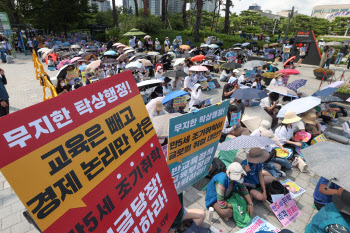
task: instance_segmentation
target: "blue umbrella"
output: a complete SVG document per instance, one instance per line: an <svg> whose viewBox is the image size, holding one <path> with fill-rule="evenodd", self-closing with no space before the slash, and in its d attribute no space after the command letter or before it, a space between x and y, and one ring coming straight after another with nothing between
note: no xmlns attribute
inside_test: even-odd
<svg viewBox="0 0 350 233"><path fill-rule="evenodd" d="M319 96L326 97L331 95L337 91L339 89L337 88L329 88L322 90L314 93L312 96Z"/></svg>
<svg viewBox="0 0 350 233"><path fill-rule="evenodd" d="M174 99L174 98L183 96L189 94L188 92L181 90L177 90L179 91L175 91L171 92L165 96L163 100L162 101L163 104L167 104L165 103L169 102Z"/></svg>
<svg viewBox="0 0 350 233"><path fill-rule="evenodd" d="M276 50L272 48L270 49L265 49L266 52L274 52Z"/></svg>
<svg viewBox="0 0 350 233"><path fill-rule="evenodd" d="M245 88L243 89L239 89L234 92L233 93L231 96L232 98L245 100L258 99L262 99L268 96L267 93L258 89L252 88Z"/></svg>
<svg viewBox="0 0 350 233"><path fill-rule="evenodd" d="M298 89L306 84L307 80L303 79L299 79L297 80L296 80L288 84L286 87L296 92L297 92L297 88Z"/></svg>
<svg viewBox="0 0 350 233"><path fill-rule="evenodd" d="M112 56L118 54L114 51L107 51L103 54L106 55L111 55Z"/></svg>

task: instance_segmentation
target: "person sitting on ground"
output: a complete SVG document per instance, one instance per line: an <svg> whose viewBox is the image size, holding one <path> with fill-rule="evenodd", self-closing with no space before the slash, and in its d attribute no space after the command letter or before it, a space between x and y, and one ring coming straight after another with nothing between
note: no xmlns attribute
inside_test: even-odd
<svg viewBox="0 0 350 233"><path fill-rule="evenodd" d="M227 82L232 75L231 71L228 69L224 69L221 74L220 77L220 81L225 82Z"/></svg>
<svg viewBox="0 0 350 233"><path fill-rule="evenodd" d="M64 79L59 78L57 81L56 90L57 94L60 95L68 92L68 88L67 87Z"/></svg>
<svg viewBox="0 0 350 233"><path fill-rule="evenodd" d="M189 71L189 75L185 77L184 84L184 89L185 91L189 91L194 90L194 85L195 85L197 81L196 81L194 73L191 71Z"/></svg>
<svg viewBox="0 0 350 233"><path fill-rule="evenodd" d="M321 127L318 121L317 120L317 115L312 112L308 112L308 113L302 116L302 122L305 123L305 127L306 132L310 133L312 136L312 138L317 136L321 134ZM294 130L294 125L293 127L293 132Z"/></svg>
<svg viewBox="0 0 350 233"><path fill-rule="evenodd" d="M231 105L230 105L228 109L228 110L224 125L222 132L222 134L226 135L230 135L236 137L243 135L249 135L249 131L248 129L241 126L240 119L238 121L240 122L237 124L231 120L232 113L233 114L240 112L239 110L238 112L237 106ZM241 115L242 117L242 114Z"/></svg>
<svg viewBox="0 0 350 233"><path fill-rule="evenodd" d="M275 72L274 78L272 79L270 85L268 86L284 86L283 84L282 73L279 72Z"/></svg>
<svg viewBox="0 0 350 233"><path fill-rule="evenodd" d="M267 198L267 196L265 184L270 183L277 179L272 176L263 176L262 170L263 164L269 157L269 153L265 150L255 147L257 148L251 148L247 155L247 159L241 162L241 164L247 174L244 178L244 183L249 191L251 196L256 199L264 202Z"/></svg>
<svg viewBox="0 0 350 233"><path fill-rule="evenodd" d="M222 100L231 99L231 95L237 90L241 88L239 87L238 83L238 79L234 77L231 77L228 82L228 83L224 85L223 89ZM233 101L232 102L233 104Z"/></svg>
<svg viewBox="0 0 350 233"><path fill-rule="evenodd" d="M278 102L279 104L278 98L279 100L279 94L274 92L271 92L268 97L263 98L260 103L260 107L264 108L264 109L272 118L272 127L274 127L278 122L277 114L279 110L279 109L277 106Z"/></svg>
<svg viewBox="0 0 350 233"><path fill-rule="evenodd" d="M315 207L319 210L325 205L331 202L332 202L332 195L341 195L344 190L343 188L332 182L328 188L327 187L329 180L323 177L322 176L319 180L317 185L313 194Z"/></svg>
<svg viewBox="0 0 350 233"><path fill-rule="evenodd" d="M175 77L175 80L173 82L173 91L182 90L184 86L184 80L180 77Z"/></svg>
<svg viewBox="0 0 350 233"><path fill-rule="evenodd" d="M261 149L265 149L270 155L269 159L264 163L263 168L263 175L266 176L273 176L276 178L278 178L282 176L285 177L286 175L282 169L283 166L286 169L291 169L291 165L289 161L285 158L283 158L277 157L277 152L275 148L272 148L276 146L274 145L269 145ZM290 152L282 146L278 141L278 138L274 135L272 131L268 130L264 130L261 134L262 137L266 137L270 139L275 142L275 143L283 152L288 153Z"/></svg>
<svg viewBox="0 0 350 233"><path fill-rule="evenodd" d="M168 113L165 109L164 111L164 107L161 101L157 101L155 107L152 111L151 114L151 118L156 117L154 116L159 116L168 114Z"/></svg>
<svg viewBox="0 0 350 233"><path fill-rule="evenodd" d="M159 80L162 80L164 74L163 70L161 66L158 66L156 69L155 78Z"/></svg>
<svg viewBox="0 0 350 233"><path fill-rule="evenodd" d="M261 74L257 74L255 78L255 80L252 85L251 87L254 88L261 90L265 89L266 88L263 84L262 86L261 79L262 78Z"/></svg>
<svg viewBox="0 0 350 233"><path fill-rule="evenodd" d="M321 107L321 111L333 113L335 113L335 118L338 118L338 113L342 110L336 104L332 104L329 102L325 102L327 103L323 103L319 106ZM333 119L333 117L328 116L320 114L322 115L318 116L322 119L325 124L329 124L330 126L334 126Z"/></svg>
<svg viewBox="0 0 350 233"><path fill-rule="evenodd" d="M297 116L294 112L287 112L284 114L284 118L281 124L276 128L274 133L279 139L279 143L285 147L286 148L292 149L293 152L295 152L295 146L301 147L303 145L299 142L295 142L294 139L292 124L296 122L301 120L301 118Z"/></svg>
<svg viewBox="0 0 350 233"><path fill-rule="evenodd" d="M313 217L311 222L306 226L305 232L330 233L350 233L350 193L345 190L339 195L337 194L332 196L332 202L329 203L322 207L320 211Z"/></svg>
<svg viewBox="0 0 350 233"><path fill-rule="evenodd" d="M181 223L184 220L188 219L192 219L194 223L198 226L199 226L204 222L206 215L204 210L200 209L189 209L184 206L183 201L183 193L179 193L178 196L181 206L181 208L178 213L175 219L170 228L169 233L175 233L175 232L177 228Z"/></svg>
<svg viewBox="0 0 350 233"><path fill-rule="evenodd" d="M191 109L193 107L200 109L203 105L203 101L202 90L201 85L197 83L198 84L195 84L193 89L191 93L191 98L189 104L189 109Z"/></svg>
<svg viewBox="0 0 350 233"><path fill-rule="evenodd" d="M241 76L239 76L238 81L239 84L243 85L247 84L246 83L250 78L249 77L245 77L246 71L246 70L245 68Z"/></svg>
<svg viewBox="0 0 350 233"><path fill-rule="evenodd" d="M206 208L213 207L220 217L226 220L233 217L233 211L235 211L229 201L234 192L239 192L246 200L248 208L248 213L252 216L254 209L252 200L246 187L244 184L244 178L247 174L246 173L238 162L233 162L227 167L226 173L222 172L215 175L211 180L208 185L205 200Z"/></svg>
<svg viewBox="0 0 350 233"><path fill-rule="evenodd" d="M163 85L162 83L163 89L163 95L165 96L171 92L172 92L172 87L170 83L171 81L171 79L167 77L165 77L164 80Z"/></svg>

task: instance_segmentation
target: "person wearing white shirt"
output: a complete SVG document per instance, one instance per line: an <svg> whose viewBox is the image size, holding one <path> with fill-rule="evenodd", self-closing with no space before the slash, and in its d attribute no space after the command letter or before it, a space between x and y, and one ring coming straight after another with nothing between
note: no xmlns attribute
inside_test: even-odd
<svg viewBox="0 0 350 233"><path fill-rule="evenodd" d="M164 107L161 101L157 101L155 107L152 111L150 115L151 117L152 118L156 116L159 116L168 114L168 113L165 109L164 111Z"/></svg>
<svg viewBox="0 0 350 233"><path fill-rule="evenodd" d="M201 73L203 72L199 72L198 77L198 81L203 82L203 81L207 81L207 78Z"/></svg>
<svg viewBox="0 0 350 233"><path fill-rule="evenodd" d="M277 103L278 105L279 94L274 92L271 92L268 97L263 98L260 103L260 107L264 108L265 111L271 116L273 120L272 123L272 127L276 125L278 123L278 119L277 116L278 110L276 107Z"/></svg>
<svg viewBox="0 0 350 233"><path fill-rule="evenodd" d="M271 81L269 86L284 86L283 84L283 80L281 76L281 73L280 72L276 72L274 77Z"/></svg>
<svg viewBox="0 0 350 233"><path fill-rule="evenodd" d="M172 87L170 83L171 79L167 77L165 77L163 85L163 95L165 96L171 92L172 92Z"/></svg>
<svg viewBox="0 0 350 233"><path fill-rule="evenodd" d="M249 79L249 77L246 78L245 76L246 72L245 69L242 74L243 75L240 75L238 79L238 83L244 85Z"/></svg>
<svg viewBox="0 0 350 233"><path fill-rule="evenodd" d="M293 132L294 133L301 131L305 131L305 125L303 121L301 120L299 121L298 121L292 124Z"/></svg>
<svg viewBox="0 0 350 233"><path fill-rule="evenodd" d="M223 70L220 76L220 81L225 82L227 82L232 75L230 71L231 70Z"/></svg>
<svg viewBox="0 0 350 233"><path fill-rule="evenodd" d="M191 93L191 99L189 103L189 108L195 107L199 109L200 108L202 107L203 96L202 95L201 85L199 84L195 84L193 89Z"/></svg>
<svg viewBox="0 0 350 233"><path fill-rule="evenodd" d="M189 76L185 77L184 84L184 88L187 89L193 90L194 86L195 83L193 78L191 73Z"/></svg>
<svg viewBox="0 0 350 233"><path fill-rule="evenodd" d="M109 78L109 76L113 76L115 74L114 69L113 71L110 64L108 67L108 71L107 69L106 74Z"/></svg>
<svg viewBox="0 0 350 233"><path fill-rule="evenodd" d="M179 77L175 77L175 80L173 82L173 91L182 90L183 88L183 82L182 78Z"/></svg>
<svg viewBox="0 0 350 233"><path fill-rule="evenodd" d="M301 120L301 118L297 116L294 112L287 112L284 114L284 118L281 125L275 129L275 135L279 138L278 142L282 145L284 145L291 147L294 151L294 146L298 146L301 147L301 144L302 143L293 141L293 131L292 124Z"/></svg>
<svg viewBox="0 0 350 233"><path fill-rule="evenodd" d="M136 46L135 39L136 41L136 36L132 37L132 35L129 40L129 46L133 48L137 47Z"/></svg>
<svg viewBox="0 0 350 233"><path fill-rule="evenodd" d="M183 70L187 75L189 72L189 68L186 64L183 69Z"/></svg>
<svg viewBox="0 0 350 233"><path fill-rule="evenodd" d="M161 66L159 66L158 65L157 70L155 74L155 78L159 80L162 80L163 74L164 74Z"/></svg>
<svg viewBox="0 0 350 233"><path fill-rule="evenodd" d="M290 53L290 51L292 47L293 46L289 45L289 43L287 40L286 44L283 45L283 50L282 59L282 63L283 63L287 62L285 61L288 60Z"/></svg>
<svg viewBox="0 0 350 233"><path fill-rule="evenodd" d="M143 44L141 40L138 40L137 44L138 42L138 49L142 49L143 48Z"/></svg>
<svg viewBox="0 0 350 233"><path fill-rule="evenodd" d="M170 48L170 42L168 37L166 37L164 43L164 47L166 47Z"/></svg>

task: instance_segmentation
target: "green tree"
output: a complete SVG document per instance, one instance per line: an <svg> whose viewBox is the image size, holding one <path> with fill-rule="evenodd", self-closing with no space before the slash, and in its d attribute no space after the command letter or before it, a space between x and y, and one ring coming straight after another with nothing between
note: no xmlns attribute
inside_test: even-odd
<svg viewBox="0 0 350 233"><path fill-rule="evenodd" d="M332 21L331 25L333 32L337 34L338 35L344 35L348 25L350 25L350 18L348 17L337 17ZM350 35L350 30L348 30L348 34L346 35Z"/></svg>
<svg viewBox="0 0 350 233"><path fill-rule="evenodd" d="M229 17L230 15L230 9L232 2L231 4L231 0L226 0L225 9L225 14L224 29L224 33L228 34L229 33L230 25Z"/></svg>

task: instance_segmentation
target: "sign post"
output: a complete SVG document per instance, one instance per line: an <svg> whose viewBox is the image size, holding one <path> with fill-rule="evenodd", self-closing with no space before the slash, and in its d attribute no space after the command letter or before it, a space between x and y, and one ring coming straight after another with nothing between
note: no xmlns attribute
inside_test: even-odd
<svg viewBox="0 0 350 233"><path fill-rule="evenodd" d="M167 232L180 209L179 200L158 140L151 121L131 72L119 74L27 108L0 119L1 128L0 141L3 156L0 162L1 171L33 218L43 232L71 233L92 232L105 232L109 233L130 232Z"/></svg>
<svg viewBox="0 0 350 233"><path fill-rule="evenodd" d="M220 106L214 105L201 109L196 113L190 113L170 119L169 128L169 135L168 154L167 161L171 175L175 178L174 183L178 194L184 191L189 187L207 175L210 166L217 148L224 124L229 103L229 101L225 101Z"/></svg>

